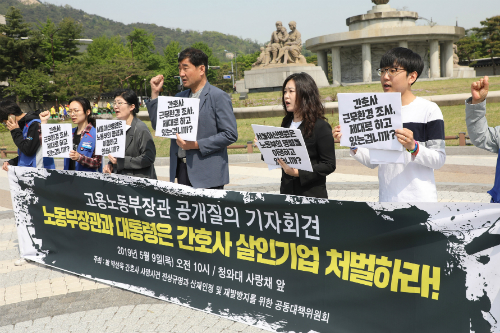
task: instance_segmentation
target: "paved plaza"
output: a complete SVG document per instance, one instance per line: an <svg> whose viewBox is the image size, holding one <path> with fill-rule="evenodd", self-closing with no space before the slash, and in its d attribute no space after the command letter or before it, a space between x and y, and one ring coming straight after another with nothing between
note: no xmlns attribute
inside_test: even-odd
<svg viewBox="0 0 500 333"><path fill-rule="evenodd" d="M30 263L16 267L14 263L19 257L18 243L7 175L5 171L0 171L0 332L189 332L219 332L228 333L265 331L213 315L99 283L38 264ZM447 147L447 160L445 165L435 172L439 202L489 202L490 197L486 192L493 185L497 156L472 147ZM378 189L377 170L368 169L344 154L338 153L337 170L327 178L327 186L330 199L348 201L378 201ZM230 155L230 182L226 190L279 193L280 170L269 171L258 155L249 157ZM168 180L168 166L157 166L156 170L160 179Z"/></svg>

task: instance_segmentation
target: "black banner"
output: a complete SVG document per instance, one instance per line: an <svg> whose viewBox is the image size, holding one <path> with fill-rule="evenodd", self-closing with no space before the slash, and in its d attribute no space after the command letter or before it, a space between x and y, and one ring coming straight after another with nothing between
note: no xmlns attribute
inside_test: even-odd
<svg viewBox="0 0 500 333"><path fill-rule="evenodd" d="M277 332L497 332L500 305L498 300L500 257L498 253L500 208L492 204L407 204L344 202L284 195L195 189L166 182L116 175L13 167L9 172L22 256L26 258L117 286Z"/></svg>

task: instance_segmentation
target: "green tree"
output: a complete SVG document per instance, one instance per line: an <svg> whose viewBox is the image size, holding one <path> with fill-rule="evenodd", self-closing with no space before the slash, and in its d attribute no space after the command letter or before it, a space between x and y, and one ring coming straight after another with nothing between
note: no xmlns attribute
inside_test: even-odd
<svg viewBox="0 0 500 333"><path fill-rule="evenodd" d="M102 37L95 38L91 44L87 48L85 55L85 60L95 64L99 63L108 62L117 57L131 56L131 52L127 49L121 41L120 37L116 36L112 37L100 36Z"/></svg>
<svg viewBox="0 0 500 333"><path fill-rule="evenodd" d="M496 75L496 66L494 58L500 56L500 15L485 19L485 21L480 22L483 27L477 28L472 28L471 30L475 31L478 37L482 38L482 44L483 54L490 57L492 61L493 70L493 74Z"/></svg>
<svg viewBox="0 0 500 333"><path fill-rule="evenodd" d="M461 61L467 60L470 64L472 59L477 58L477 54L479 54L481 46L482 45L476 34L470 34L469 36L465 36L456 42L457 48L457 55Z"/></svg>
<svg viewBox="0 0 500 333"><path fill-rule="evenodd" d="M150 33L143 29L134 28L134 29L126 38L128 42L127 46L130 48L131 54L133 59L141 62L141 63L146 65L146 70L158 72L163 66L163 59L155 50L154 42L155 38L154 34ZM140 89L148 78L140 75L134 75L126 81L129 83L133 90L140 92L144 90Z"/></svg>
<svg viewBox="0 0 500 333"><path fill-rule="evenodd" d="M150 56L155 50L154 39L155 41L155 36L143 29L134 28L134 29L126 38L133 58L146 62Z"/></svg>
<svg viewBox="0 0 500 333"><path fill-rule="evenodd" d="M30 25L24 22L21 12L14 7L11 7L6 15L6 25L0 25L0 80L8 80L9 84L13 84L22 71L25 70L36 68L40 62L44 60L43 52L39 47L41 40L41 35L30 28Z"/></svg>
<svg viewBox="0 0 500 333"><path fill-rule="evenodd" d="M14 83L5 89L8 92L15 94L20 100L27 99L33 100L34 104L34 109L36 109L38 105L37 104L43 102L45 98L44 96L52 93L56 88L50 76L38 67L37 69L30 69L20 72Z"/></svg>
<svg viewBox="0 0 500 333"><path fill-rule="evenodd" d="M74 96L81 96L89 98L94 98L99 93L100 83L101 65L90 63L82 57L78 59L75 59L69 63L62 63L57 66L54 77L54 80L56 87L54 94L60 101L68 100Z"/></svg>
<svg viewBox="0 0 500 333"><path fill-rule="evenodd" d="M237 56L235 60L237 64L238 70L238 74L236 78L235 76L235 80L238 80L244 77L244 71L249 70L251 70L253 62L254 64L261 52L260 53L260 50L250 54L241 54Z"/></svg>
<svg viewBox="0 0 500 333"><path fill-rule="evenodd" d="M147 69L147 63L134 59L130 57L122 57L114 59L110 64L109 69L109 74L112 80L115 79L121 89L128 88L134 90L140 90L141 86L132 86L131 79L138 77L140 78L144 77L148 77L153 74Z"/></svg>
<svg viewBox="0 0 500 333"><path fill-rule="evenodd" d="M191 47L202 50L208 57L208 63L209 67L212 66L218 66L221 64L220 63L219 59L214 56L211 48L206 44L202 42L197 42L191 45ZM210 82L214 81L217 77L217 70L208 68L207 71L207 78L209 82Z"/></svg>
<svg viewBox="0 0 500 333"><path fill-rule="evenodd" d="M178 55L181 51L179 42L172 41L165 47L164 52L164 68L163 72L164 78L164 87L165 85L167 95L175 95L178 91L178 86L180 83L179 79L174 77L179 75L178 66Z"/></svg>
<svg viewBox="0 0 500 333"><path fill-rule="evenodd" d="M61 50L65 59L71 59L79 55L80 55L79 48L80 43L77 40L83 38L83 25L71 18L66 17L62 21L58 23L59 30L57 34L61 41L62 46Z"/></svg>
<svg viewBox="0 0 500 333"><path fill-rule="evenodd" d="M45 55L45 61L43 62L47 70L53 70L56 64L58 64L64 60L63 54L61 51L62 47L62 43L60 38L58 38L57 33L59 29L53 21L48 18L45 24L41 25L38 27L40 31L43 36L40 46L43 51Z"/></svg>
<svg viewBox="0 0 500 333"><path fill-rule="evenodd" d="M151 76L151 72L147 71L145 63L135 60L130 57L125 56L123 57L117 57L107 62L102 62L94 63L85 58L76 60L69 64L60 64L57 68L55 78L57 90L55 94L60 100L64 100L72 96L78 95L90 98L97 96L98 102L103 92L113 91L119 88L129 88L136 90L131 84L131 79L138 76L143 77L147 77Z"/></svg>

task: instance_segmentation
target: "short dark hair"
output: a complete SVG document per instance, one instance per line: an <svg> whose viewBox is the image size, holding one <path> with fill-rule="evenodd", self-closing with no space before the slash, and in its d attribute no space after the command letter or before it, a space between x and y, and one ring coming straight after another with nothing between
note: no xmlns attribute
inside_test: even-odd
<svg viewBox="0 0 500 333"><path fill-rule="evenodd" d="M91 104L89 100L83 97L74 97L69 100L68 105L72 103L72 102L76 102L80 104L82 107L85 114L87 110L90 110L90 114L88 116L87 114L87 119L88 123L92 124L93 127L96 127L96 122L94 118L92 116L92 111Z"/></svg>
<svg viewBox="0 0 500 333"><path fill-rule="evenodd" d="M413 72L417 72L417 80L421 74L424 68L424 63L420 55L407 48L397 47L390 50L383 55L380 61L380 68L391 67L389 66L397 65L403 67L407 72L407 76ZM415 80L412 84L416 82Z"/></svg>
<svg viewBox="0 0 500 333"><path fill-rule="evenodd" d="M15 101L6 99L8 100L4 100L0 101L0 122L2 122L6 120L8 120L8 116L11 114L18 116L22 115L22 111Z"/></svg>
<svg viewBox="0 0 500 333"><path fill-rule="evenodd" d="M202 51L198 49L190 47L191 48L187 48L180 53L178 59L178 63L182 62L184 59L188 58L191 63L196 67L203 65L205 66L205 74L208 70L208 56Z"/></svg>
<svg viewBox="0 0 500 333"><path fill-rule="evenodd" d="M139 111L139 102L138 98L136 94L133 90L127 89L122 89L124 90L119 90L115 92L114 97L115 98L119 96L123 98L128 104L133 105L136 107L132 110L134 118Z"/></svg>

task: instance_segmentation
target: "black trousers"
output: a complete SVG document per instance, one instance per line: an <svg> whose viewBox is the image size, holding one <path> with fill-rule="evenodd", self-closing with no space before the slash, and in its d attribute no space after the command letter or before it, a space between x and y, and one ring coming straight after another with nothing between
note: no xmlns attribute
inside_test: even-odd
<svg viewBox="0 0 500 333"><path fill-rule="evenodd" d="M187 171L187 165L182 159L178 159L177 162L176 176L178 184L186 185L192 187ZM224 189L224 185L208 188L209 189Z"/></svg>

